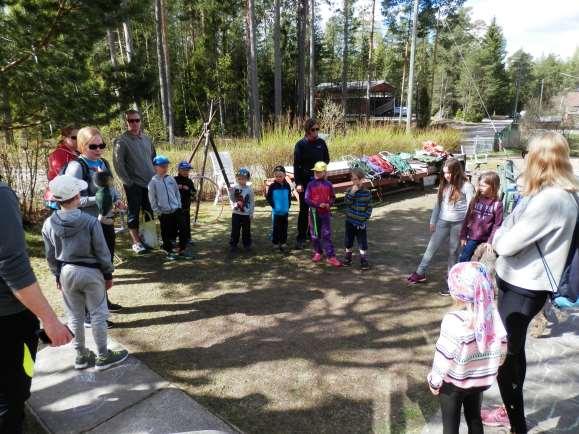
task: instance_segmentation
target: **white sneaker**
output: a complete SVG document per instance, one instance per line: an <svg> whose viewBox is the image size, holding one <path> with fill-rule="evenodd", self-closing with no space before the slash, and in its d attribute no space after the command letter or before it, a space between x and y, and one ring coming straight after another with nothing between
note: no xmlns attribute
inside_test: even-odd
<svg viewBox="0 0 579 434"><path fill-rule="evenodd" d="M132 245L132 250L137 254L141 254L145 252L146 250L146 248L140 243L136 243Z"/></svg>

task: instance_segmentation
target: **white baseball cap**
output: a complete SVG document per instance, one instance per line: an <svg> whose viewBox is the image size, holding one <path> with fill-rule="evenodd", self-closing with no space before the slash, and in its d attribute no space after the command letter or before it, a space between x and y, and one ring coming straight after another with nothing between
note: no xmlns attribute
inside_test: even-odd
<svg viewBox="0 0 579 434"><path fill-rule="evenodd" d="M54 200L61 202L72 198L82 191L88 188L88 185L85 181L69 175L60 175L49 182L49 188L52 193Z"/></svg>

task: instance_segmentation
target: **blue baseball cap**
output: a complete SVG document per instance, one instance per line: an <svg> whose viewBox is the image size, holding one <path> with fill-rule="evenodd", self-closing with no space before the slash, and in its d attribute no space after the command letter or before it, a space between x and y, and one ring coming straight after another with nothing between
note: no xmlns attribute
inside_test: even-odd
<svg viewBox="0 0 579 434"><path fill-rule="evenodd" d="M180 162L177 167L178 167L179 170L191 170L192 168L192 167L189 162L188 162L184 160Z"/></svg>
<svg viewBox="0 0 579 434"><path fill-rule="evenodd" d="M236 176L243 176L247 178L249 181L250 177L250 173L248 169L244 168L239 168L236 174Z"/></svg>
<svg viewBox="0 0 579 434"><path fill-rule="evenodd" d="M153 160L153 165L156 166L166 165L169 164L170 161L169 160L166 156L162 155L157 155Z"/></svg>

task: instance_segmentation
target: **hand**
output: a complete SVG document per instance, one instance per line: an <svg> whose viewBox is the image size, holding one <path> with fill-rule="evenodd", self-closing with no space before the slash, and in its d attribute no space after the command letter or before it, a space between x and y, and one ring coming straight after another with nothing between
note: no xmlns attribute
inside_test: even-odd
<svg viewBox="0 0 579 434"><path fill-rule="evenodd" d="M429 227L430 232L433 233L434 233L436 229L436 225L432 224L430 224Z"/></svg>
<svg viewBox="0 0 579 434"><path fill-rule="evenodd" d="M296 190L298 193L302 193L303 191L303 187L302 185L298 185L296 186Z"/></svg>
<svg viewBox="0 0 579 434"><path fill-rule="evenodd" d="M321 208L329 208L329 204L325 203L323 203L318 206Z"/></svg>
<svg viewBox="0 0 579 434"><path fill-rule="evenodd" d="M115 202L115 206L118 210L119 209L123 210L127 208L125 204L120 200L119 200Z"/></svg>
<svg viewBox="0 0 579 434"><path fill-rule="evenodd" d="M69 329L63 324L55 317L54 320L49 321L42 323L46 333L51 341L51 346L55 346L55 347L64 345L71 341L73 337Z"/></svg>
<svg viewBox="0 0 579 434"><path fill-rule="evenodd" d="M57 278L56 282L56 286L59 291L62 291L62 286L59 280Z"/></svg>
<svg viewBox="0 0 579 434"><path fill-rule="evenodd" d="M465 246L467 241L463 239L461 239L460 242L461 247L464 247Z"/></svg>
<svg viewBox="0 0 579 434"><path fill-rule="evenodd" d="M111 278L110 280L106 280L105 283L105 289L107 290L111 288L112 288L113 284L113 280Z"/></svg>
<svg viewBox="0 0 579 434"><path fill-rule="evenodd" d="M360 188L356 185L353 185L351 188L351 193L354 193L358 191L359 189Z"/></svg>
<svg viewBox="0 0 579 434"><path fill-rule="evenodd" d="M495 254L494 250L491 243L485 243L486 253L489 254Z"/></svg>
<svg viewBox="0 0 579 434"><path fill-rule="evenodd" d="M189 190L189 187L185 185L183 185L179 187L182 188L184 190Z"/></svg>
<svg viewBox="0 0 579 434"><path fill-rule="evenodd" d="M433 395L438 395L439 393L439 389L435 389L433 388L429 385L430 390Z"/></svg>

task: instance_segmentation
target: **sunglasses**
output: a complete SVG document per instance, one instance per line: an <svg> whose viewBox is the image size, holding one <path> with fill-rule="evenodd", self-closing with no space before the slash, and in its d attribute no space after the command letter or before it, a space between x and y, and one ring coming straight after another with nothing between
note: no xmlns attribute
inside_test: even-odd
<svg viewBox="0 0 579 434"><path fill-rule="evenodd" d="M142 120L138 119L128 119L127 122L132 124L133 123L138 123Z"/></svg>
<svg viewBox="0 0 579 434"><path fill-rule="evenodd" d="M317 132L321 129L317 128L311 128L310 131L313 132Z"/></svg>
<svg viewBox="0 0 579 434"><path fill-rule="evenodd" d="M100 144L90 144L88 147L90 150L105 149L107 145L104 143Z"/></svg>
<svg viewBox="0 0 579 434"><path fill-rule="evenodd" d="M70 136L69 138L73 140L77 140L77 136Z"/></svg>

